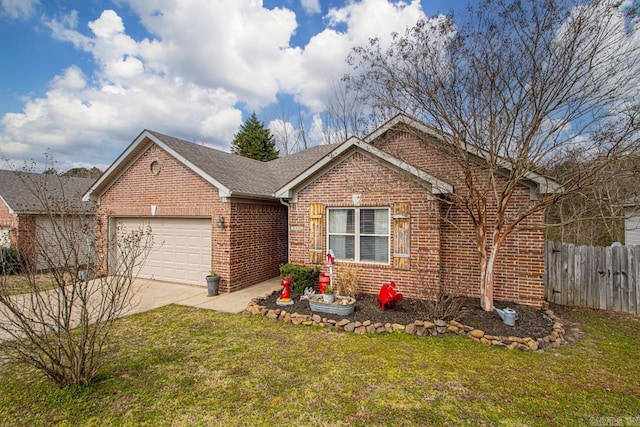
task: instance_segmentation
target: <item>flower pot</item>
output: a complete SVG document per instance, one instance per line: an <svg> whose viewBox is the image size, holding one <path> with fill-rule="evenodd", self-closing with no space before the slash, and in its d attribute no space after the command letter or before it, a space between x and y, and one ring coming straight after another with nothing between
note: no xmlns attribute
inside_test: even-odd
<svg viewBox="0 0 640 427"><path fill-rule="evenodd" d="M206 277L207 285L207 296L214 296L218 294L218 291L220 278L219 274L215 276L208 276Z"/></svg>

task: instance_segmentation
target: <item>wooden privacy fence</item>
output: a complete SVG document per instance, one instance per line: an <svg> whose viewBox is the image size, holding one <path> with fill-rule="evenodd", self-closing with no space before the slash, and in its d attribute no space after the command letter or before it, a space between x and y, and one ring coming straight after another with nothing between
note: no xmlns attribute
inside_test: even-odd
<svg viewBox="0 0 640 427"><path fill-rule="evenodd" d="M640 314L640 246L597 247L589 246L578 246L571 244L547 241L545 253L545 296L547 301L563 305L569 305L626 312Z"/></svg>

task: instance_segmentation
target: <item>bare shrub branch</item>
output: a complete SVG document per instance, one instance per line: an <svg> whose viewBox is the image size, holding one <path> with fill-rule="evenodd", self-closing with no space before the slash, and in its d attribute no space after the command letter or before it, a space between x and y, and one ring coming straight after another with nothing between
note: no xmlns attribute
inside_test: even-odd
<svg viewBox="0 0 640 427"><path fill-rule="evenodd" d="M34 195L37 202L33 209L38 215L21 217L21 221L31 219L34 226L31 230L23 229L9 247L0 250L23 254L24 263L19 274L4 270L0 282L0 335L3 340L2 349L6 357L35 367L61 387L73 384L87 385L94 378L105 360L105 351L108 345L110 328L115 320L132 308L133 281L152 244L151 228L131 230L120 229L115 232L111 244L111 275L105 276L96 271L96 266L101 264L100 258L109 255L96 252L94 234L99 225L90 207L79 202L81 194L67 194L68 178L54 174L40 175L17 172L22 178L24 187ZM26 292L12 296L9 280L21 280ZM44 275L49 279L47 288L43 288L39 277Z"/></svg>

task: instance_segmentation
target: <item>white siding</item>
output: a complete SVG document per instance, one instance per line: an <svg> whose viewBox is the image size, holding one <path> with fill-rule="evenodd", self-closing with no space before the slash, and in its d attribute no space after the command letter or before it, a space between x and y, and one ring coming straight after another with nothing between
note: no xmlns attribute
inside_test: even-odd
<svg viewBox="0 0 640 427"><path fill-rule="evenodd" d="M34 242L37 259L37 269L44 270L54 267L76 267L81 266L89 260L93 238L93 220L89 218L71 217L51 217L42 215L36 216L35 229L36 242ZM76 252L79 258L75 258Z"/></svg>
<svg viewBox="0 0 640 427"><path fill-rule="evenodd" d="M632 216L627 218L625 221L625 245L640 245L640 214L637 213Z"/></svg>

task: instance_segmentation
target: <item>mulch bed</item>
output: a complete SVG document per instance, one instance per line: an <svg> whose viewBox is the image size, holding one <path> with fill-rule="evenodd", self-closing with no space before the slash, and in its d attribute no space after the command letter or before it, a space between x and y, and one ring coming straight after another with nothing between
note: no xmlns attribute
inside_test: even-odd
<svg viewBox="0 0 640 427"><path fill-rule="evenodd" d="M455 320L463 324L482 330L487 334L498 336L510 336L540 338L550 334L553 329L553 322L545 318L540 310L527 306L504 302L496 301L494 305L500 309L507 307L514 309L517 313L516 325L512 327L505 324L497 313L481 310L479 299L467 299L461 313L454 319L443 319L447 320ZM405 325L412 323L416 320L427 320L432 321L438 319L425 319L424 301L406 298L398 304L395 310L382 310L378 304L376 295L362 294L356 298L356 304L354 312L347 316L342 316L324 313L318 313L324 318L338 320L346 319L362 322L369 320L373 323L391 324L395 323ZM310 309L308 301L300 301L300 295L292 291L293 305L283 307L276 304L279 293L275 292L257 303L269 309L283 309L288 312L311 315L317 314Z"/></svg>

